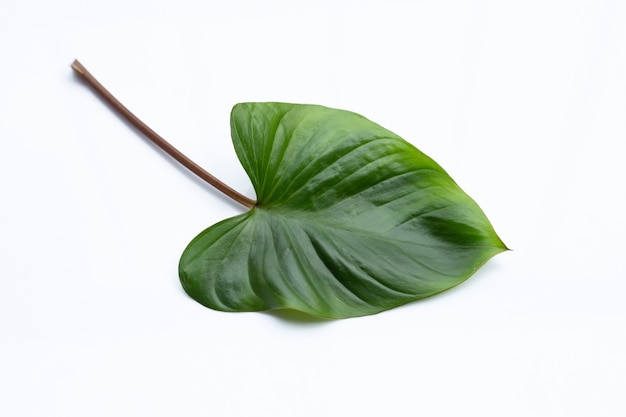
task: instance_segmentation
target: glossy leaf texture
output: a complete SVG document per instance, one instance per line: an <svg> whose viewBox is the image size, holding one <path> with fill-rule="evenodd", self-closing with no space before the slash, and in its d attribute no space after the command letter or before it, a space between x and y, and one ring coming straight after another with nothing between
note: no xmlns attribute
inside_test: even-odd
<svg viewBox="0 0 626 417"><path fill-rule="evenodd" d="M395 134L355 113L318 106L281 103L243 103L235 106L231 114L231 131L236 152L256 191L258 205L248 212L221 222L205 230L188 245L180 261L180 279L186 292L203 305L222 311L257 311L275 309L293 309L323 318L345 318L373 314L444 291L464 281L489 259L506 248L481 209L450 177L437 163Z"/></svg>

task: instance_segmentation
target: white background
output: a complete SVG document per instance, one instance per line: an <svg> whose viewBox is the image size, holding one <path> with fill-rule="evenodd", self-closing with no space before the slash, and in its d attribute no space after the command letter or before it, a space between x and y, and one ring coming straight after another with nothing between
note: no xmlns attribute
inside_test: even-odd
<svg viewBox="0 0 626 417"><path fill-rule="evenodd" d="M626 2L619 0L434 1L167 1L1 0L0 13L0 416L461 416L626 416L626 264L624 250L626 199ZM69 69L75 57L149 125L208 170L242 192L255 197L230 143L229 112L240 101L281 101L319 104L356 111L396 132L438 161L483 208L511 251L497 256L467 282L444 294L375 316L337 321L317 321L287 314L214 312L194 302L180 289L176 263L188 242L203 228L243 211L170 161L105 106Z"/></svg>

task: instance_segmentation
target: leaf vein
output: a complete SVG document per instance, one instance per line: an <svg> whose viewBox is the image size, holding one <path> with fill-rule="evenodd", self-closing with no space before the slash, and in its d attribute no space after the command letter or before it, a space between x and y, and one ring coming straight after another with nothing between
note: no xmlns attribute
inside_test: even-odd
<svg viewBox="0 0 626 417"><path fill-rule="evenodd" d="M362 142L351 148L348 148L345 153L342 153L333 160L324 165L322 169L310 176L309 180L305 182L296 189L290 192L290 199L304 188L315 178L323 174L323 173L331 168L341 160L347 157L351 154L362 149L364 147L381 140L399 141L399 138L387 137L376 137L369 140ZM293 179L286 188L287 191L298 178L297 177L308 167L315 162L319 162L319 157L313 159L306 164L304 168L299 171L295 174Z"/></svg>

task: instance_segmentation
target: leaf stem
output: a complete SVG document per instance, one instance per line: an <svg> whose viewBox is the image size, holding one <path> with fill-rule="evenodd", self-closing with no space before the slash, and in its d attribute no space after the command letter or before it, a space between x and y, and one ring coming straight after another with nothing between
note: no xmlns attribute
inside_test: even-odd
<svg viewBox="0 0 626 417"><path fill-rule="evenodd" d="M233 189L215 177L191 160L159 135L138 118L120 102L77 60L72 63L72 69L80 76L107 102L122 116L146 136L150 140L169 155L199 177L232 199L246 207L252 208L256 205L256 201L247 197Z"/></svg>

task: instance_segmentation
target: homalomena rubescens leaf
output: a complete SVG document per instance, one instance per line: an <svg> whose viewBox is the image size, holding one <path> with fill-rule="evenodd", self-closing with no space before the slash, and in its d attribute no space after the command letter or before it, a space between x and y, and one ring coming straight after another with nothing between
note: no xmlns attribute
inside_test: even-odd
<svg viewBox="0 0 626 417"><path fill-rule="evenodd" d="M180 276L183 287L192 298L213 309L228 311L255 311L284 308L297 310L323 318L344 318L372 314L444 291L465 280L490 258L506 248L477 204L465 194L440 166L402 138L357 114L319 106L278 103L243 103L235 106L231 115L232 136L237 154L251 180L257 195L258 205L247 213L225 220L205 230L188 245L180 262Z"/></svg>

